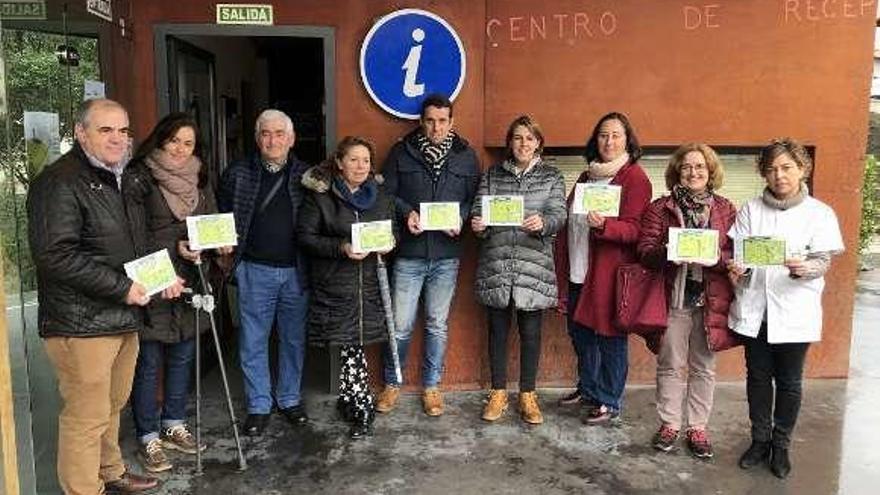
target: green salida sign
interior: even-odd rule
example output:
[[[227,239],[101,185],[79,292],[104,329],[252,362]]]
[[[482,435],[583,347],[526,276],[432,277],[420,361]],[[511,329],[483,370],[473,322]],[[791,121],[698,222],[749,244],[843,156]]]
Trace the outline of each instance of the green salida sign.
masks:
[[[274,25],[273,8],[272,4],[216,4],[216,24],[223,24],[265,25]]]
[[[6,0],[0,2],[0,19],[9,20],[46,20],[46,11],[45,0]]]

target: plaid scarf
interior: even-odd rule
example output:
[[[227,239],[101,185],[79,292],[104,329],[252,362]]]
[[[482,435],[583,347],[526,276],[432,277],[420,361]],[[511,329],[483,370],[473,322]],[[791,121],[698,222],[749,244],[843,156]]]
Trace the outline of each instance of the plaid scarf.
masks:
[[[438,180],[444,164],[452,147],[455,135],[454,131],[450,131],[440,144],[435,144],[428,139],[422,132],[417,133],[415,137],[415,143],[428,165],[434,181]]]
[[[681,185],[675,185],[672,190],[672,196],[681,212],[684,220],[684,228],[705,228],[709,226],[710,211],[714,202],[712,194],[707,190],[696,193]],[[705,293],[701,266],[688,264],[685,268],[684,275],[685,279],[684,298],[684,307],[701,307],[705,305]]]
[[[713,203],[713,196],[708,190],[698,193],[694,193],[684,186],[679,185],[675,185],[672,190],[672,195],[683,216],[686,228],[707,228],[709,222],[710,210]]]

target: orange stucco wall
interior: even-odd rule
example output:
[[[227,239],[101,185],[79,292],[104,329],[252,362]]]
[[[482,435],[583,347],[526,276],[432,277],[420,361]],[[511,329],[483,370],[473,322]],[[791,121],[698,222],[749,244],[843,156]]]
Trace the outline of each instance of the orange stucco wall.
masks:
[[[843,376],[847,374],[860,203],[861,163],[865,145],[875,0],[749,0],[704,2],[675,0],[534,1],[516,0],[389,1],[303,0],[275,3],[275,25],[332,26],[336,32],[337,135],[364,134],[376,141],[380,156],[413,124],[388,116],[371,101],[360,83],[357,61],[361,41],[375,19],[398,8],[423,8],[444,17],[457,29],[467,51],[467,80],[455,104],[456,129],[474,145],[488,167],[491,156],[486,148],[501,145],[506,126],[515,114],[531,112],[544,127],[548,146],[582,146],[595,119],[611,109],[629,113],[644,145],[670,145],[698,139],[716,145],[761,145],[773,136],[790,135],[816,147],[815,195],[837,211],[849,251],[837,260],[827,279],[824,341],[812,349],[808,367],[810,376]],[[129,106],[137,135],[145,135],[158,116],[152,25],[159,23],[213,24],[215,2],[157,0],[149,2],[119,2],[120,12],[127,12],[134,28],[122,39],[118,28],[103,27],[102,49],[112,68],[107,77],[112,95]],[[465,388],[486,384],[488,373],[484,316],[471,296],[475,261],[474,240],[469,238],[451,318],[446,384]],[[540,380],[545,384],[567,384],[573,380],[573,358],[562,318],[553,313],[546,318]],[[634,340],[631,349],[631,382],[652,381],[654,372],[652,357]],[[742,355],[737,350],[725,353],[718,368],[721,379],[742,376]],[[414,358],[406,369],[409,381],[417,383],[418,363]],[[517,377],[512,353],[510,377]]]

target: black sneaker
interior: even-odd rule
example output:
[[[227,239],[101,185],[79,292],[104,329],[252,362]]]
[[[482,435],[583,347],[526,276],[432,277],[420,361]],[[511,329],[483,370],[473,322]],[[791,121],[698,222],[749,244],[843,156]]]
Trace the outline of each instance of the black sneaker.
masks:
[[[744,452],[739,461],[739,467],[743,469],[749,469],[760,464],[767,462],[770,458],[771,448],[770,442],[766,442],[753,440],[749,448]]]
[[[687,444],[693,456],[700,459],[711,459],[714,454],[707,432],[703,429],[692,428],[686,432]]]
[[[653,447],[658,450],[664,452],[668,452],[673,449],[679,435],[679,431],[664,423],[655,434],[653,437],[652,442]]]
[[[582,397],[580,392],[577,388],[575,390],[559,398],[557,402],[561,406],[565,406],[579,404],[582,402]]]

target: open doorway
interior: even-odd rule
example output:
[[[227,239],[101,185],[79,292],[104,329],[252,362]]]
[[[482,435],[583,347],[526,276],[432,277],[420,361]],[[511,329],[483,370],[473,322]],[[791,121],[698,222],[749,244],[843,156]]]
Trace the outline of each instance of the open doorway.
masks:
[[[266,108],[274,108],[286,112],[294,122],[296,137],[293,154],[310,165],[319,163],[335,145],[334,65],[335,43],[332,28],[283,26],[253,28],[240,26],[196,25],[169,25],[155,26],[155,46],[159,117],[171,111],[191,112],[199,124],[210,180],[215,188],[225,167],[234,160],[252,155],[256,150],[254,131],[257,116]],[[310,348],[307,353],[303,384],[306,389],[326,391],[334,385],[338,365],[334,356],[325,349]],[[223,329],[233,330],[237,321],[233,288],[231,298],[225,298],[229,311],[220,310]],[[235,360],[235,354],[225,356],[227,361]]]
[[[321,161],[335,144],[334,68],[335,44],[332,28],[287,26],[259,27],[204,25],[171,25],[155,26],[155,50],[157,65],[158,108],[160,116],[172,111],[187,111],[193,113],[200,123],[212,180],[216,180],[224,168],[232,161],[255,152],[254,123],[260,112],[267,108],[276,108],[290,115],[296,127],[297,138],[293,151],[300,159],[313,164]]]

